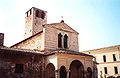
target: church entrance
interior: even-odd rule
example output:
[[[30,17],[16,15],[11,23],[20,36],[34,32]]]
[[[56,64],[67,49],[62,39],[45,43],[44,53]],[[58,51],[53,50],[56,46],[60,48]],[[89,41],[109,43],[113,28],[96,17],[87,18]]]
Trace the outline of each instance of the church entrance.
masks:
[[[88,78],[92,78],[92,70],[89,66],[87,69],[88,74],[87,77]]]
[[[55,68],[53,64],[51,63],[49,63],[46,68],[46,75],[45,73],[46,78],[55,78]]]
[[[65,66],[61,66],[60,69],[60,78],[66,78],[67,73],[66,70]]]
[[[84,69],[83,65],[80,61],[76,60],[72,61],[72,62],[70,66],[70,78],[84,78]]]

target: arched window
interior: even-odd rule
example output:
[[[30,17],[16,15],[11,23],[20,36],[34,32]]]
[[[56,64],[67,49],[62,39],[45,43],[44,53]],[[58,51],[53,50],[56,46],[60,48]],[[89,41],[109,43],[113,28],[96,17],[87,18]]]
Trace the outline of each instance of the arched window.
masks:
[[[62,48],[62,34],[60,32],[58,35],[58,48]]]
[[[36,17],[39,17],[39,10],[36,10]]]
[[[64,38],[64,48],[68,48],[68,37],[65,33]]]
[[[41,18],[44,19],[45,15],[45,14],[42,10],[41,14]]]

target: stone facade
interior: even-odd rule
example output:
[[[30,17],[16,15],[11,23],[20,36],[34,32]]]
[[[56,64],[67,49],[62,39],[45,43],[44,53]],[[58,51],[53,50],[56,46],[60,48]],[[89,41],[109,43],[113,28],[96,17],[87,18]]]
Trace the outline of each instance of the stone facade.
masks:
[[[96,57],[95,61],[96,59],[97,63],[100,63],[97,65],[98,69],[98,78],[104,77],[105,78],[105,77],[114,76],[115,77],[120,76],[120,48],[119,50],[120,46],[118,45],[116,46],[112,46],[98,49],[86,51],[84,53],[90,54],[95,56]],[[115,74],[115,67],[117,67],[117,71],[116,69],[117,72]],[[105,74],[105,69],[107,72]],[[105,68],[106,66],[106,69]]]

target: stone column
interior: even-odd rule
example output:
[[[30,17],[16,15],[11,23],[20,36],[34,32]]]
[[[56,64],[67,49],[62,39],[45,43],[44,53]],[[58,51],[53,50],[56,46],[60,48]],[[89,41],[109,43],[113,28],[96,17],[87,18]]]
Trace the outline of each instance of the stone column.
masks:
[[[70,70],[68,69],[66,70],[67,74],[67,78],[69,78],[69,76]]]
[[[88,72],[86,71],[84,71],[84,78],[87,78]]]
[[[60,70],[58,69],[59,70],[55,70],[55,78],[60,78]]]

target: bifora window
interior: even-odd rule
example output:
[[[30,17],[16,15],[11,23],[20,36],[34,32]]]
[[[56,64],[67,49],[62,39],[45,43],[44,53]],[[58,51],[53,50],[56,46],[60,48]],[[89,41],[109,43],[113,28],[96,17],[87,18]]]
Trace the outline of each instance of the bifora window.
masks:
[[[68,37],[65,33],[64,38],[64,48],[68,48]]]
[[[106,62],[106,57],[107,56],[103,55],[103,61]]]
[[[23,64],[16,64],[15,69],[15,73],[23,73]]]
[[[62,34],[60,32],[58,35],[58,48],[62,48]]]
[[[108,74],[107,69],[107,67],[104,67],[104,70],[105,74]]]
[[[113,61],[117,61],[116,56],[116,54],[113,54]]]

